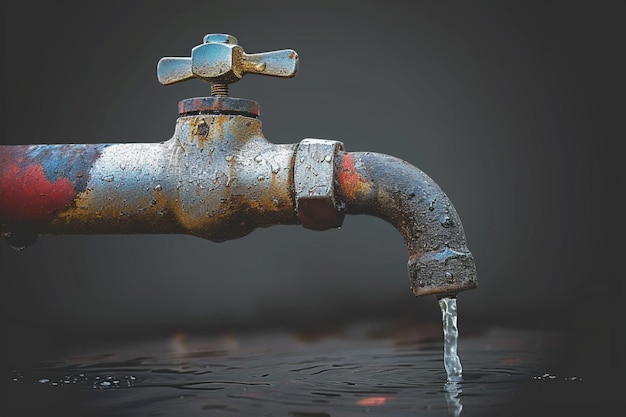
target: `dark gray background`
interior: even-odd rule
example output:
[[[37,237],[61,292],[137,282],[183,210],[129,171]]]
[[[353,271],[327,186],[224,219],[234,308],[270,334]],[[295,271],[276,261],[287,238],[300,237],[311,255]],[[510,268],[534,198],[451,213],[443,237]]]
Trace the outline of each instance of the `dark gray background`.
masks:
[[[298,76],[289,80],[250,75],[231,87],[231,95],[259,101],[265,136],[274,143],[294,143],[308,137],[342,140],[349,151],[375,151],[403,158],[431,176],[449,196],[461,217],[478,269],[479,289],[459,294],[460,326],[514,325],[557,328],[571,333],[578,342],[570,350],[573,359],[596,358],[606,365],[617,362],[618,322],[615,318],[623,289],[622,271],[612,267],[621,223],[617,166],[608,162],[623,139],[623,74],[624,8],[617,2],[438,2],[350,1],[283,2],[149,1],[141,2],[17,3],[5,14],[4,75],[5,116],[3,144],[136,142],[158,142],[172,137],[178,100],[208,94],[208,84],[196,81],[165,87],[156,80],[156,63],[162,56],[187,56],[208,32],[233,34],[248,53],[291,48],[301,55]],[[182,331],[215,331],[283,325],[302,328],[378,318],[439,320],[435,297],[415,299],[409,292],[406,249],[399,234],[389,224],[373,217],[349,216],[340,230],[316,232],[297,226],[279,226],[258,230],[244,238],[219,244],[188,236],[48,236],[20,253],[0,244],[2,316],[10,346],[21,352],[49,349],[71,338]]]

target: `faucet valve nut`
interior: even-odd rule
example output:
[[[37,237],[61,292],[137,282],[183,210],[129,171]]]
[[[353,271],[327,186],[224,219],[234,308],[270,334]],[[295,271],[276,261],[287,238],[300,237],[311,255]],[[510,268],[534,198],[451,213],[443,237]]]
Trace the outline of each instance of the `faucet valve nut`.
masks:
[[[314,230],[325,230],[339,227],[343,224],[344,214],[339,209],[335,198],[334,175],[335,157],[338,151],[344,151],[344,144],[338,141],[309,138],[300,141],[295,152],[294,171],[294,183],[296,208],[299,219],[303,227]]]

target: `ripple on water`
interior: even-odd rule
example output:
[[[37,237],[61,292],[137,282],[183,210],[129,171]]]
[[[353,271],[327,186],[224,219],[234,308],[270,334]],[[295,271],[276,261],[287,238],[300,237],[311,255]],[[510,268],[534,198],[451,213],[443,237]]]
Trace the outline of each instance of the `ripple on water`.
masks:
[[[11,384],[26,387],[38,387],[53,395],[73,387],[88,395],[81,397],[87,408],[106,409],[108,415],[128,416],[155,415],[274,415],[309,416],[338,415],[347,416],[367,414],[385,416],[460,415],[471,410],[483,415],[505,408],[516,398],[512,393],[522,397],[529,384],[565,381],[565,377],[551,378],[537,352],[527,348],[545,335],[520,332],[485,331],[458,337],[458,351],[466,366],[462,382],[448,382],[443,363],[443,340],[436,342],[429,338],[409,344],[404,338],[400,344],[396,337],[334,336],[305,343],[288,334],[269,334],[258,336],[239,336],[236,343],[226,342],[220,337],[189,337],[172,345],[171,338],[139,343],[129,342],[107,348],[108,354],[99,354],[97,346],[93,355],[84,354],[59,358],[43,363],[36,369],[14,370],[10,377]]]

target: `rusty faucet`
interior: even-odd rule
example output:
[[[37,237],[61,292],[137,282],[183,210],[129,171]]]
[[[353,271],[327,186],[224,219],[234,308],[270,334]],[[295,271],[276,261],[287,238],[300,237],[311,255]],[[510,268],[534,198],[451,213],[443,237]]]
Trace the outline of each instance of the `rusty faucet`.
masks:
[[[346,151],[343,142],[308,138],[296,144],[272,144],[262,134],[258,102],[228,96],[228,84],[238,81],[248,73],[290,78],[296,75],[299,55],[291,49],[247,55],[234,36],[223,34],[207,34],[203,44],[193,47],[190,57],[161,58],[157,67],[158,81],[167,85],[195,78],[211,82],[211,96],[184,99],[178,105],[179,114],[172,139],[158,143],[70,144],[0,145],[0,233],[12,247],[21,248],[32,244],[40,234],[107,234],[168,233],[189,234],[217,242],[244,237],[256,228],[282,224],[300,224],[308,229],[323,230],[340,227],[346,214],[362,214],[376,216],[392,224],[403,236],[409,253],[408,268],[411,289],[415,295],[449,296],[477,286],[475,263],[467,245],[461,221],[451,202],[435,182],[419,169],[398,158],[378,153]]]

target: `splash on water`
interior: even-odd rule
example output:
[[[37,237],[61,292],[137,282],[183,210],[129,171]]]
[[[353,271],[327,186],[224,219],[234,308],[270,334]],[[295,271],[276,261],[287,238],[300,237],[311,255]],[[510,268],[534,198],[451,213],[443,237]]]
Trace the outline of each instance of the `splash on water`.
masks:
[[[461,388],[460,383],[456,382],[452,382],[448,381],[444,387],[445,397],[448,409],[448,414],[456,417],[460,416],[463,409],[463,405],[460,398]]]
[[[442,314],[442,318],[444,338],[444,364],[447,375],[448,382],[458,382],[462,381],[462,366],[457,351],[458,339],[457,312],[456,297],[451,296],[449,297],[443,297],[438,300]]]

